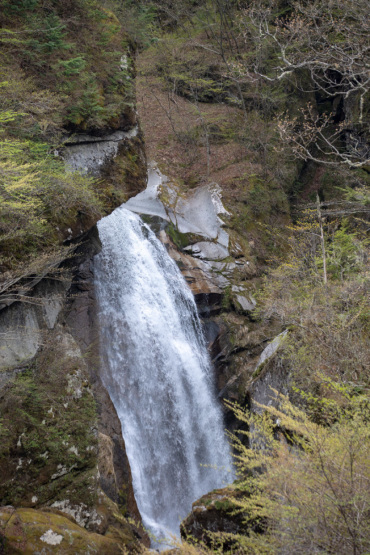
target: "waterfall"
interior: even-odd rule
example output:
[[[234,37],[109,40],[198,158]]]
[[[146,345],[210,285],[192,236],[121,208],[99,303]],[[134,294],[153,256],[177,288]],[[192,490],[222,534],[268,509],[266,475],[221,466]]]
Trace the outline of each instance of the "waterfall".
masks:
[[[211,366],[192,294],[178,268],[149,227],[134,213],[120,207],[99,222],[98,228],[103,250],[94,259],[101,339],[102,378],[115,406],[122,425],[122,431],[132,472],[136,500],[145,525],[157,537],[179,536],[179,523],[190,511],[192,502],[204,494],[231,481],[229,447],[224,434],[221,411],[216,402]]]

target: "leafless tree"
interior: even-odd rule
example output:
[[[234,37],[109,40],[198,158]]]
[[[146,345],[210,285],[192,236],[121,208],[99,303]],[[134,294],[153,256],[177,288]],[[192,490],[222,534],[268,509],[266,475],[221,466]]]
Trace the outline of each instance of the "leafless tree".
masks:
[[[370,29],[369,6],[367,0],[315,0],[308,2],[298,0],[292,6],[290,14],[281,16],[277,10],[278,3],[273,0],[253,0],[248,8],[244,10],[239,18],[240,29],[247,47],[254,53],[234,62],[234,68],[244,80],[251,82],[262,80],[272,83],[278,83],[288,79],[306,93],[319,93],[325,98],[343,98],[344,112],[340,125],[333,126],[333,115],[321,116],[316,113],[312,105],[302,112],[304,118],[296,119],[283,118],[279,125],[281,138],[292,146],[293,150],[299,157],[332,164],[339,163],[352,167],[360,167],[369,164],[370,150],[366,140],[369,124],[366,120],[366,106],[370,93]]]
[[[333,127],[332,114],[319,115],[311,103],[306,108],[301,110],[301,118],[285,116],[279,119],[278,124],[279,133],[283,143],[289,145],[296,157],[333,166],[342,165],[352,168],[358,168],[370,164],[370,147],[366,139],[355,131],[352,122],[344,121]]]

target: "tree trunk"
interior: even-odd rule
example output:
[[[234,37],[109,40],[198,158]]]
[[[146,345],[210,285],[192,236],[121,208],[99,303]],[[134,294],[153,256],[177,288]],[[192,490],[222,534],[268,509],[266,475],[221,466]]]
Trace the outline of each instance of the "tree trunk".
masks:
[[[323,277],[325,286],[327,283],[327,277],[326,256],[325,243],[324,236],[323,225],[321,209],[319,196],[317,192],[316,201],[317,199],[317,212],[320,229],[321,246],[322,250],[323,264],[323,268],[324,275]]]

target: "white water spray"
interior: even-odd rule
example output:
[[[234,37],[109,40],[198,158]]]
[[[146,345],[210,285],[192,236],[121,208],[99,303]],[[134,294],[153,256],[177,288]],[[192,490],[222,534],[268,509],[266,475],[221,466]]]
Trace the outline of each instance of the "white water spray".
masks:
[[[229,447],[224,434],[221,412],[217,404],[212,383],[212,371],[193,297],[178,268],[148,226],[136,215],[121,206],[97,224],[103,249],[95,259],[96,288],[99,306],[99,322],[101,334],[102,379],[113,401],[122,424],[122,431],[132,472],[135,495],[144,523],[156,537],[166,537],[179,534],[179,523],[190,511],[192,502],[204,494],[231,481]]]

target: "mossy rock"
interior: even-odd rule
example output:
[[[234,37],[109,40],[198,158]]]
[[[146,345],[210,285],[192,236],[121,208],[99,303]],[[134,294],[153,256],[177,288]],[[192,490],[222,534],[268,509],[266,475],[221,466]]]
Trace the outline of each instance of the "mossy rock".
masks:
[[[101,489],[98,470],[98,414],[86,363],[77,344],[69,333],[59,326],[55,330],[45,334],[43,348],[34,359],[32,365],[16,376],[0,391],[0,406],[2,410],[2,425],[0,429],[0,505],[22,507],[21,511],[31,510],[32,519],[27,522],[27,531],[22,531],[22,520],[14,528],[20,530],[14,545],[23,544],[17,549],[12,547],[9,553],[49,553],[47,542],[43,551],[39,551],[32,542],[28,550],[28,537],[39,510],[72,517],[77,526],[98,534],[98,539],[91,542],[91,549],[86,551],[84,541],[92,536],[72,536],[71,551],[61,550],[59,545],[52,548],[59,553],[120,553],[117,544],[127,545],[130,549],[140,549],[138,540],[148,544],[140,523],[130,522],[120,514],[120,507],[105,495]],[[111,540],[101,545],[101,534],[106,534]]]
[[[178,230],[172,222],[171,222],[166,229],[167,233],[173,242],[180,250],[184,248],[189,245],[189,239],[188,234],[182,233]]]
[[[99,188],[104,199],[104,211],[109,213],[122,203],[127,201],[130,197],[134,196],[142,190],[145,189],[147,176],[147,169],[143,139],[140,134],[129,141],[124,141],[119,145],[118,154],[106,164],[102,170]],[[134,120],[133,124],[137,123]]]
[[[0,398],[2,413],[0,460],[0,499],[2,504],[11,504],[29,506],[44,504],[59,497],[65,488],[77,503],[79,496],[83,502],[93,505],[95,501],[94,494],[89,495],[96,487],[97,441],[96,433],[97,417],[95,402],[91,389],[86,365],[76,344],[70,335],[56,331],[45,337],[45,345],[31,366],[24,372],[20,374],[1,391]]]
[[[191,512],[180,525],[181,536],[189,542],[197,544],[200,542],[210,548],[212,552],[223,553],[245,553],[239,543],[239,537],[251,533],[261,534],[265,531],[266,523],[263,519],[257,518],[240,509],[240,504],[248,494],[232,486],[212,491],[193,503]]]
[[[87,531],[79,526],[70,519],[61,515],[34,509],[24,508],[16,509],[8,506],[0,509],[0,542],[2,542],[2,554],[18,554],[30,555],[35,553],[52,554],[73,554],[82,553],[112,555],[124,553],[122,538],[107,537]]]
[[[229,488],[226,488],[212,491],[193,503],[191,512],[181,524],[180,529],[182,537],[191,543],[199,541],[214,549],[216,538],[213,534],[226,533],[228,537],[226,544],[223,545],[223,549],[231,549],[236,540],[232,537],[245,532],[244,516],[239,512],[236,511],[237,507],[236,502],[242,495],[240,491]]]

